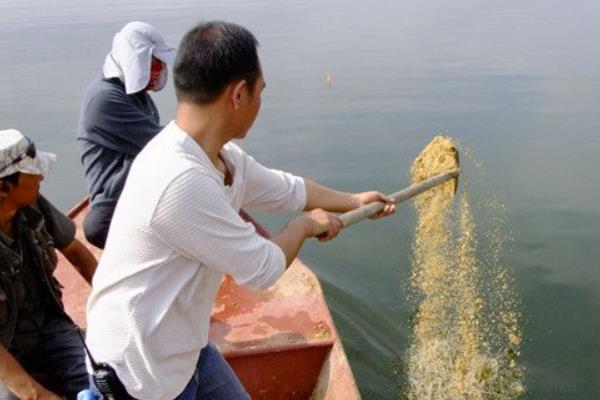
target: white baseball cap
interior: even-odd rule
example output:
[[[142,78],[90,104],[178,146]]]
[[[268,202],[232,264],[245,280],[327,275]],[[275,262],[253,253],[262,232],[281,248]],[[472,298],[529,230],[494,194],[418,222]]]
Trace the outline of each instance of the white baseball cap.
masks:
[[[37,151],[33,142],[16,129],[9,129],[7,130],[0,130],[0,178],[11,175],[17,172],[21,172],[34,175],[46,175],[50,170],[52,165],[56,160],[56,155],[48,152]]]

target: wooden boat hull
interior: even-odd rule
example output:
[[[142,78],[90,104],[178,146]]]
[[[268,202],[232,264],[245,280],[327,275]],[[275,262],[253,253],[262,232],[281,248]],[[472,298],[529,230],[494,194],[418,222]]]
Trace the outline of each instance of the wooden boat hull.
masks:
[[[253,399],[273,400],[278,399],[311,399],[352,400],[360,398],[350,367],[323,296],[317,277],[297,258],[293,264],[273,287],[263,291],[254,291],[236,285],[230,278],[225,278],[219,290],[211,316],[210,339],[219,348],[238,376]],[[90,288],[64,258],[60,257],[56,276],[65,288],[63,298],[67,311],[80,326],[85,327],[85,307]],[[99,258],[102,252],[88,243],[83,236],[82,223],[88,209],[88,204],[85,199],[68,214],[77,224],[77,237]],[[259,231],[265,232],[253,220]]]

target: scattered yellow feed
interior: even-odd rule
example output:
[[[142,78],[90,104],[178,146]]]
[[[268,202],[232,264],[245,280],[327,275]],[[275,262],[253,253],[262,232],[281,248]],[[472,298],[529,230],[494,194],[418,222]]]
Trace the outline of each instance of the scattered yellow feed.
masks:
[[[408,353],[407,368],[408,382],[407,395],[410,400],[444,400],[515,399],[524,392],[521,382],[521,372],[516,363],[520,341],[516,314],[509,303],[501,304],[493,316],[483,315],[488,296],[481,289],[481,264],[475,255],[478,244],[467,191],[463,188],[458,213],[454,209],[455,182],[449,181],[416,197],[414,202],[418,217],[413,248],[413,261],[412,282],[420,298],[414,321],[412,342]],[[413,183],[419,182],[439,173],[459,167],[457,145],[447,136],[438,136],[432,140],[414,162],[411,169]],[[499,289],[506,290],[506,278]],[[497,317],[503,323],[493,323]],[[502,293],[495,298],[503,298],[506,294]]]

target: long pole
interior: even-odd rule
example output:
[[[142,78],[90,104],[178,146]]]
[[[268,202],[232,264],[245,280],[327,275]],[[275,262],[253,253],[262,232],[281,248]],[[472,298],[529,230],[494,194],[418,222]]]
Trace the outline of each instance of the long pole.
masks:
[[[403,202],[436,186],[448,181],[451,179],[458,179],[459,169],[454,169],[439,174],[394,193],[388,196],[393,199],[396,204]],[[339,216],[344,224],[344,228],[350,226],[374,215],[383,209],[385,203],[379,202],[375,202],[358,208],[349,212],[343,214]]]

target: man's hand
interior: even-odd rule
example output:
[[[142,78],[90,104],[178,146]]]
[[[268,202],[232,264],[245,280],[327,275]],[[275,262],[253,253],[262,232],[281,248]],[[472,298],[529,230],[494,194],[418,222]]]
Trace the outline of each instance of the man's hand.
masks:
[[[26,372],[20,364],[4,346],[0,342],[0,378],[11,392],[19,399],[24,400],[62,400],[61,397],[49,391],[40,384],[30,375]]]
[[[285,228],[281,232],[270,239],[281,248],[286,258],[286,267],[290,266],[297,254],[306,238],[317,237],[321,241],[327,241],[332,239],[337,236],[343,225],[340,219],[335,215],[327,212],[321,209],[315,209],[289,221]]]
[[[40,385],[39,384],[38,394],[37,392],[37,397],[33,397],[32,399],[41,400],[63,400],[63,397],[59,396],[52,392],[51,392]]]
[[[31,379],[31,380],[11,389],[20,400],[63,400],[63,398],[50,391],[45,388],[35,380]]]
[[[335,215],[320,209],[316,209],[296,218],[297,221],[303,224],[306,238],[317,237],[321,241],[328,241],[336,237],[343,227],[342,221]]]
[[[376,219],[389,216],[395,213],[395,204],[393,199],[379,192],[375,191],[369,191],[367,192],[357,193],[352,195],[357,203],[358,207],[374,202],[381,202],[385,203],[384,208],[379,212],[371,217],[371,219]]]

